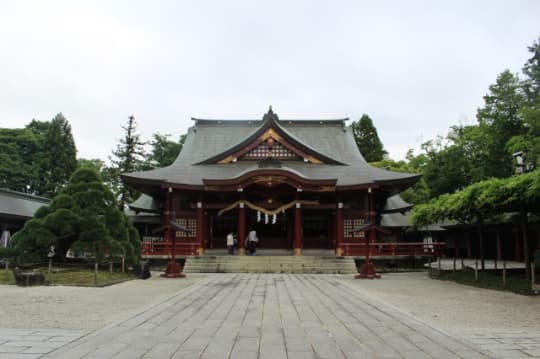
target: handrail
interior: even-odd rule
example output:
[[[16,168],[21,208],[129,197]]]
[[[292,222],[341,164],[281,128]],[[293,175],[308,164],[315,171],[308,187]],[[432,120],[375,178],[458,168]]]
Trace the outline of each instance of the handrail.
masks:
[[[342,254],[346,256],[354,255],[357,256],[367,255],[368,254],[373,257],[382,256],[424,255],[431,255],[436,256],[441,254],[445,246],[444,242],[425,243],[423,242],[375,242],[373,243],[341,243],[342,250]]]

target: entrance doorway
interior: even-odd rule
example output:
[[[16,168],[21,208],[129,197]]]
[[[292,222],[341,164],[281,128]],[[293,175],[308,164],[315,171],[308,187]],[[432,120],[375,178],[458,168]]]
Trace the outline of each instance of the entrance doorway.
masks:
[[[292,231],[289,231],[290,225],[290,221],[287,215],[287,212],[276,215],[274,224],[274,216],[268,216],[268,221],[262,212],[259,219],[257,216],[257,212],[252,211],[248,211],[248,228],[246,228],[246,233],[248,233],[252,227],[256,231],[259,239],[258,247],[261,249],[292,249]]]

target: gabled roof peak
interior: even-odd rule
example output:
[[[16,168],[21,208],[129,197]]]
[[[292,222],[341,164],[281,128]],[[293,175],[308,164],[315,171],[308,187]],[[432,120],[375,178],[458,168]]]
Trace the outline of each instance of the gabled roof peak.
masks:
[[[279,121],[279,117],[273,112],[272,107],[270,104],[268,112],[263,116],[263,122],[272,121],[278,122]]]

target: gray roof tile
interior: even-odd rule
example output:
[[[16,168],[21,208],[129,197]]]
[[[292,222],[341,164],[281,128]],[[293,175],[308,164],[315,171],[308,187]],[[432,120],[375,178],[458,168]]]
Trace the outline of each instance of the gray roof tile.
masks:
[[[304,178],[315,179],[338,179],[337,186],[364,185],[387,181],[413,181],[419,175],[389,171],[370,166],[364,159],[358,150],[350,127],[344,127],[344,120],[316,121],[283,120],[278,123],[283,129],[296,139],[316,151],[346,165],[326,164],[313,164],[300,161],[282,161],[282,169],[293,171]],[[256,161],[242,161],[224,164],[196,164],[231,148],[250,136],[264,123],[260,120],[227,121],[209,120],[196,120],[196,124],[188,130],[188,134],[181,153],[172,165],[163,168],[147,171],[124,174],[123,177],[126,182],[137,179],[160,180],[171,183],[189,185],[203,185],[202,179],[218,179],[235,178],[244,173],[258,168]]]

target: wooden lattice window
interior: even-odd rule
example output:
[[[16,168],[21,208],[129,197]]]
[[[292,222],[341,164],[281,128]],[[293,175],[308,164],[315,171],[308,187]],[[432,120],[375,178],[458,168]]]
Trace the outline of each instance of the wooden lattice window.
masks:
[[[344,238],[350,238],[348,239],[357,238],[364,238],[365,234],[365,232],[358,232],[352,233],[352,231],[364,224],[364,219],[359,218],[361,219],[355,218],[356,219],[350,218],[352,219],[344,219]]]
[[[177,218],[175,221],[182,226],[192,231],[190,232],[176,231],[176,237],[179,238],[196,238],[196,234],[197,224],[196,219],[192,218]]]
[[[267,142],[263,142],[240,158],[242,159],[247,160],[259,160],[268,158],[272,158],[280,160],[298,160],[301,158],[281,144],[273,141],[271,147]]]

